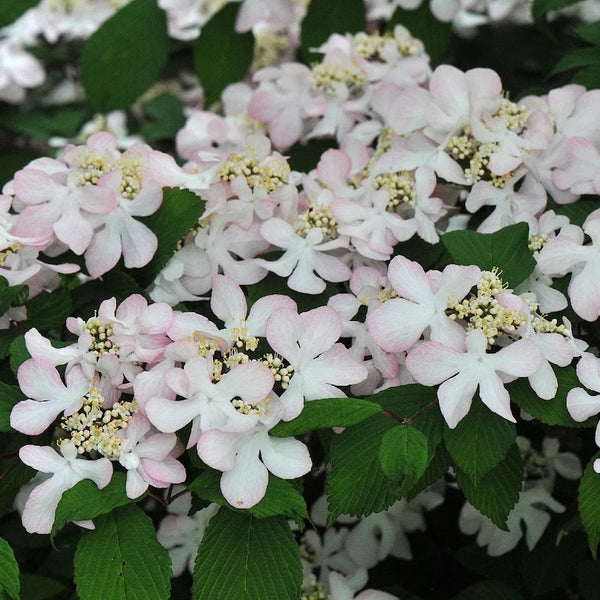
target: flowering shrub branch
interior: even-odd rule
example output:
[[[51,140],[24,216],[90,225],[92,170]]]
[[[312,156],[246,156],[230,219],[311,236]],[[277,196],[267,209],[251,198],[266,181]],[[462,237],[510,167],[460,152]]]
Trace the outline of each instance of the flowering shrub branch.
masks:
[[[232,3],[195,0],[43,0],[0,16],[0,97],[8,116],[0,118],[0,141],[9,135],[15,158],[4,171],[0,208],[0,546],[0,597],[57,598],[329,599],[594,597],[600,578],[595,559],[600,537],[600,471],[598,319],[600,152],[600,87],[577,47],[556,66],[554,76],[583,66],[573,80],[508,94],[502,74],[489,67],[442,62],[498,26],[556,35],[567,22],[587,41],[598,28],[593,1],[527,5],[438,1],[427,4],[369,0],[244,0]],[[82,55],[77,68],[62,54],[63,47]]]

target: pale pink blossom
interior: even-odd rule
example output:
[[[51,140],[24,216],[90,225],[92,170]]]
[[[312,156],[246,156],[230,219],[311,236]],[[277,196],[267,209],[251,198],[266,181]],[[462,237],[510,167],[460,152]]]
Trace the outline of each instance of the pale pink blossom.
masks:
[[[510,421],[516,422],[510,408],[510,396],[505,388],[500,374],[505,374],[515,377],[528,377],[538,369],[540,364],[540,352],[532,342],[522,339],[507,346],[495,353],[487,353],[487,338],[481,331],[474,329],[466,333],[466,352],[462,353],[437,342],[424,342],[414,347],[409,353],[406,360],[406,366],[417,382],[429,386],[441,384],[437,393],[441,412],[450,428],[454,428],[468,412],[477,389],[482,402],[492,411]]]
[[[16,430],[29,435],[38,435],[47,429],[61,412],[67,416],[78,410],[83,405],[83,397],[90,389],[90,380],[78,366],[74,367],[65,374],[66,386],[63,382],[56,368],[42,359],[32,358],[27,360],[19,367],[17,375],[20,387],[28,399],[18,402],[12,410],[10,419],[11,425]]]
[[[50,447],[43,447],[31,445],[24,445],[19,452],[19,456],[24,463],[43,473],[52,473],[51,477],[32,489],[26,501],[22,515],[23,526],[30,533],[47,534],[51,532],[54,521],[56,509],[63,493],[74,486],[83,479],[91,479],[101,489],[108,485],[111,479],[113,470],[111,462],[106,458],[91,460],[80,458],[74,445],[65,441],[60,448],[62,456]]]
[[[266,322],[266,337],[271,347],[294,367],[293,375],[287,388],[281,396],[284,408],[283,420],[289,420],[301,413],[305,401],[321,398],[344,397],[344,393],[335,386],[358,383],[367,377],[367,369],[351,357],[347,349],[340,343],[336,343],[342,332],[342,321],[331,307],[320,307],[298,314],[295,310],[284,308],[274,311]]]
[[[464,329],[445,314],[449,299],[461,300],[480,279],[482,273],[478,267],[450,265],[446,267],[442,273],[435,271],[425,272],[418,263],[398,255],[389,263],[388,276],[391,285],[399,297],[388,300],[368,315],[367,322],[372,338],[385,350],[391,352],[402,352],[413,346],[428,327],[430,331],[430,339],[458,349],[464,348]]]

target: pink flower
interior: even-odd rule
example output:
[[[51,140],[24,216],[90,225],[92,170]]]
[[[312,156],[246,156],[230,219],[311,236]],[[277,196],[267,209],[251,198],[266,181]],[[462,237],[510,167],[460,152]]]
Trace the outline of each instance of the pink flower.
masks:
[[[388,300],[366,317],[369,330],[374,340],[385,350],[391,352],[401,352],[409,349],[420,337],[427,327],[430,327],[430,339],[458,349],[464,348],[464,329],[445,314],[449,299],[461,300],[479,280],[482,274],[478,267],[450,265],[441,273],[434,271],[425,272],[418,263],[398,255],[390,263],[388,270],[389,281],[399,297]]]
[[[184,450],[178,442],[177,436],[169,433],[156,433],[152,435],[147,435],[151,428],[149,422],[143,414],[137,412],[127,424],[119,458],[119,463],[127,469],[126,493],[129,498],[137,498],[145,492],[149,485],[159,488],[165,488],[171,484],[184,482],[186,476],[185,467],[174,458]]]
[[[436,342],[423,342],[410,351],[406,360],[406,366],[417,382],[429,386],[440,384],[438,394],[440,409],[449,427],[453,429],[468,412],[474,395],[478,389],[481,399],[489,409],[510,421],[517,422],[510,411],[510,397],[504,386],[499,373],[517,377],[528,377],[538,369],[540,364],[540,352],[532,342],[522,339],[505,347],[493,354],[487,353],[487,338],[481,331],[474,329],[466,333],[466,352],[462,353]]]
[[[239,508],[250,508],[259,502],[265,494],[268,483],[268,472],[284,479],[294,479],[303,475],[310,471],[312,464],[307,447],[300,441],[292,438],[277,438],[269,436],[268,432],[280,419],[282,409],[277,398],[271,400],[268,411],[252,429],[242,432],[229,432],[212,429],[203,433],[198,442],[198,454],[206,464],[223,472],[220,484],[223,495],[232,506]]]
[[[285,308],[278,309],[269,317],[266,327],[266,336],[270,346],[293,366],[293,374],[288,387],[281,396],[284,408],[283,420],[289,420],[300,414],[305,400],[311,400],[320,398],[345,397],[344,393],[335,386],[358,383],[367,377],[367,371],[364,366],[352,359],[347,349],[340,343],[336,343],[342,332],[342,321],[331,307],[320,307],[300,314],[294,310]]]
[[[27,360],[19,367],[17,376],[21,389],[29,398],[16,404],[11,413],[10,421],[13,428],[28,435],[38,435],[47,429],[61,412],[66,416],[78,410],[83,405],[83,397],[90,389],[90,380],[83,372],[80,367],[74,367],[66,373],[66,386],[62,381],[56,368],[44,360],[33,358]]]
[[[24,463],[43,473],[52,473],[51,477],[35,487],[28,496],[22,515],[22,521],[25,528],[29,533],[37,533],[41,534],[50,533],[54,522],[55,512],[63,493],[83,479],[92,479],[101,490],[110,482],[113,470],[111,462],[106,458],[94,460],[79,459],[75,445],[65,441],[60,448],[62,456],[50,447],[42,447],[31,445],[22,446],[18,454]]]

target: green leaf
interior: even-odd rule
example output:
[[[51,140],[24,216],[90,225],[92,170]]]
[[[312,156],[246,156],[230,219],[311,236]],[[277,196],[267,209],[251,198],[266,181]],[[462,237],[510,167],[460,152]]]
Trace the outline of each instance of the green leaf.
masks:
[[[19,18],[23,13],[39,4],[40,0],[19,0],[18,2],[11,0],[3,0],[0,4],[0,27],[4,27],[11,24]]]
[[[20,583],[19,580],[19,567],[11,547],[4,539],[0,538],[0,596],[7,595],[10,599],[19,600]]]
[[[74,561],[74,579],[80,600],[163,600],[167,600],[170,595],[171,562],[168,553],[156,540],[156,533],[151,519],[133,503],[98,517],[95,521],[96,529],[83,534],[77,546]]]
[[[21,598],[29,600],[63,600],[68,597],[69,592],[63,584],[56,580],[42,575],[31,573],[23,573],[21,576]]]
[[[441,440],[445,424],[439,408],[436,389],[418,384],[408,384],[396,387],[388,388],[372,396],[371,401],[379,403],[386,410],[396,416],[407,420],[426,436],[431,455]]]
[[[15,458],[2,463],[3,476],[0,482],[0,518],[12,510],[16,495],[23,485],[30,481],[36,473],[35,470],[21,462],[17,455]]]
[[[312,52],[315,48],[321,46],[333,32],[342,34],[360,32],[366,29],[365,5],[364,0],[311,0],[304,18],[301,24],[301,49],[303,57],[307,63],[322,59],[322,54]]]
[[[278,478],[270,474],[266,494],[260,502],[246,511],[259,519],[282,515],[294,518],[299,524],[304,519],[308,517],[306,503],[302,495],[289,481]],[[220,492],[220,481],[222,473],[212,469],[207,469],[189,484],[189,489],[202,499],[220,504],[222,506],[231,507]]]
[[[499,463],[505,456],[509,448],[514,442],[516,438],[516,429],[515,425],[489,410],[477,396],[473,401],[469,413],[460,421],[455,429],[445,429],[444,436],[447,448],[455,463],[469,478],[476,486],[484,475]]]
[[[546,208],[554,210],[556,214],[564,215],[568,217],[571,223],[581,227],[591,212],[592,212],[598,208],[598,201],[597,197],[591,196],[583,196],[575,202],[570,204],[558,204],[550,200]]]
[[[544,400],[538,397],[532,389],[526,379],[520,379],[506,385],[512,401],[528,413],[546,425],[556,425],[568,427],[580,427],[596,425],[593,419],[584,423],[579,423],[573,420],[566,407],[566,397],[570,389],[581,386],[574,367],[557,367],[553,365],[553,369],[557,377],[558,383],[558,389],[555,397],[550,400]]]
[[[582,596],[583,600],[597,600],[597,593],[600,588],[600,564],[594,560],[585,560],[577,565],[576,572],[580,592]]]
[[[179,241],[188,233],[191,228],[197,225],[200,216],[204,210],[204,201],[194,193],[186,189],[163,188],[163,200],[161,206],[157,212],[140,220],[156,234],[158,239],[158,249],[152,261],[137,273],[133,271],[134,276],[144,288],[151,283],[175,252]]]
[[[183,111],[183,106],[181,100],[176,96],[169,92],[165,92],[156,96],[142,105],[142,109],[145,117],[150,119],[150,122],[144,124],[141,128],[141,133],[144,138],[149,141],[174,138],[179,130],[184,126],[186,120]]]
[[[387,26],[387,31],[393,31],[394,26],[399,24],[408,29],[412,36],[422,41],[426,51],[429,55],[432,63],[436,65],[440,63],[446,54],[447,49],[451,34],[451,23],[444,23],[440,21],[432,14],[428,3],[422,3],[416,10],[408,10],[398,7],[392,16],[390,21]]]
[[[529,229],[527,223],[519,223],[504,228],[492,234],[483,234],[468,230],[448,232],[442,236],[442,242],[456,263],[460,265],[477,265],[484,270],[491,270],[495,267],[499,269],[502,280],[513,288],[526,279],[532,272],[536,263],[528,247],[528,241]]]
[[[0,382],[0,432],[7,432],[12,431],[10,424],[10,414],[15,404],[21,400],[26,399],[18,386],[9,385],[2,382]]]
[[[444,444],[441,443],[436,446],[435,451],[429,462],[425,471],[419,480],[407,491],[407,499],[413,499],[419,493],[445,476],[452,463],[451,457],[446,449]]]
[[[80,65],[82,82],[90,103],[100,112],[126,108],[136,100],[159,76],[167,60],[169,42],[164,11],[159,8],[155,0],[133,0],[118,11],[98,28],[85,45],[82,51]]]
[[[523,553],[521,564],[522,579],[531,595],[537,597],[555,590],[560,593],[573,575],[577,565],[589,555],[584,532],[578,531],[558,538],[550,525],[543,537],[531,551]]]
[[[594,64],[582,69],[575,74],[573,78],[573,82],[584,86],[590,90],[600,88],[600,64]]]
[[[209,107],[214,103],[219,101],[221,93],[227,85],[242,80],[248,71],[253,59],[254,49],[254,38],[252,32],[236,33],[235,28],[239,5],[228,3],[203,26],[199,37],[194,46],[194,55],[195,69],[204,90],[205,105]]]
[[[503,530],[507,530],[506,523],[509,514],[518,500],[523,484],[523,464],[518,446],[513,444],[502,461],[492,469],[475,485],[463,471],[457,468],[456,473],[457,483],[469,502],[483,514],[491,519],[494,524]]]
[[[100,515],[106,514],[116,508],[131,502],[125,492],[126,474],[119,472],[114,472],[111,481],[104,489],[98,489],[95,483],[88,479],[82,480],[63,494],[57,508],[52,533],[53,535],[69,521],[94,519]]]
[[[28,327],[34,327],[41,331],[46,331],[54,328],[63,329],[66,319],[71,315],[72,307],[71,295],[67,289],[63,288],[59,288],[52,292],[42,292],[27,303],[27,321]]]
[[[532,7],[532,14],[534,21],[539,22],[548,12],[558,10],[582,1],[583,0],[534,0]]]
[[[573,28],[574,33],[582,39],[596,46],[600,45],[600,20],[595,22],[579,25]]]
[[[196,559],[192,597],[196,600],[214,599],[225,600],[255,600],[259,599],[296,600],[300,597],[302,577],[299,547],[293,536],[286,518],[282,516],[259,520],[246,512],[221,509],[211,520],[207,528]]]
[[[589,546],[593,556],[596,560],[598,545],[600,542],[600,503],[598,500],[600,497],[600,474],[596,473],[593,467],[595,460],[600,459],[600,451],[594,455],[584,471],[583,476],[580,482],[578,495],[579,511],[583,525],[588,537]]]
[[[518,591],[504,583],[492,580],[488,580],[478,582],[468,587],[452,598],[452,600],[480,600],[484,598],[491,600],[523,600],[522,596]]]
[[[10,345],[10,365],[11,369],[16,376],[19,367],[23,362],[31,357],[26,347],[24,336],[20,335],[13,340]]]
[[[299,435],[317,429],[333,427],[347,427],[358,423],[373,415],[381,412],[381,405],[369,401],[352,398],[331,398],[307,401],[301,414],[290,422],[281,422],[269,431],[270,435],[278,437],[289,437]]]
[[[47,140],[52,136],[73,137],[78,133],[85,121],[90,119],[92,115],[89,109],[69,107],[49,108],[42,110],[25,111],[20,108],[0,112],[0,123],[9,130],[43,140]]]
[[[362,516],[381,511],[389,507],[398,497],[397,483],[386,476],[379,461],[379,449],[383,434],[397,423],[392,419],[380,414],[348,428],[343,433],[332,436],[330,453],[331,457],[331,469],[328,480],[328,501],[330,512],[329,522],[333,523],[339,514],[349,514],[355,516]]]
[[[595,47],[593,48],[578,48],[570,52],[561,58],[552,70],[552,74],[555,74],[594,64],[600,64],[600,47]]]
[[[33,160],[42,156],[38,153],[30,149],[13,149],[10,153],[0,154],[0,187],[4,187],[4,185],[13,179],[16,172],[24,167]],[[2,116],[0,116],[0,122],[3,122]]]
[[[18,306],[24,304],[28,294],[28,287],[24,285],[9,286],[6,278],[0,276],[0,317],[12,306]]]
[[[402,484],[398,493],[402,493],[412,487],[424,473],[429,461],[428,444],[427,439],[416,427],[405,425],[399,425],[387,431],[383,435],[379,452],[380,463],[385,474],[391,479],[397,480],[402,478]]]

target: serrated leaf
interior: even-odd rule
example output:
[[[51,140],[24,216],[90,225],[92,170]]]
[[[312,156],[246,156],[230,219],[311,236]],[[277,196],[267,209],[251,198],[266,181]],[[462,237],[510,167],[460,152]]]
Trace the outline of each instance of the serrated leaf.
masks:
[[[387,31],[393,31],[394,26],[398,24],[402,25],[410,32],[412,36],[422,41],[426,51],[429,55],[432,63],[437,66],[446,53],[451,33],[451,23],[446,23],[442,22],[433,15],[428,4],[423,2],[418,8],[411,10],[404,9],[400,6],[396,9],[392,17],[387,26]]]
[[[595,21],[595,22],[579,25],[573,28],[573,31],[582,39],[592,44],[596,45],[600,45],[600,21]]]
[[[194,55],[195,69],[204,91],[205,105],[209,107],[215,102],[219,101],[221,93],[227,85],[242,80],[248,71],[253,59],[254,47],[254,37],[251,32],[239,33],[235,32],[235,24],[240,4],[228,3],[218,12],[202,27],[200,35],[194,46]]]
[[[204,201],[194,193],[185,189],[163,188],[163,199],[160,209],[153,214],[140,220],[155,233],[158,239],[158,248],[154,257],[151,262],[138,272],[132,271],[136,280],[140,281],[141,285],[145,287],[151,283],[175,252],[178,243],[189,231],[193,227],[197,225],[198,220],[204,209]]]
[[[134,0],[120,9],[99,27],[86,43],[82,51],[80,65],[82,82],[90,103],[100,112],[126,108],[136,100],[159,76],[167,60],[169,44],[165,12],[158,7],[156,0]]]
[[[426,438],[415,426],[399,425],[385,432],[382,438],[379,453],[380,464],[385,474],[391,479],[402,479],[400,494],[410,489],[424,473],[429,461],[428,443]]]
[[[99,489],[90,479],[82,480],[63,494],[57,508],[52,533],[53,535],[67,523],[76,520],[90,520],[107,513],[116,508],[131,502],[125,492],[126,474],[115,471],[109,484],[105,488]]]
[[[596,47],[592,48],[579,48],[572,51],[562,57],[552,70],[552,74],[555,74],[594,64],[600,64],[600,48]]]
[[[55,328],[63,329],[66,319],[71,315],[72,305],[71,294],[64,288],[59,288],[52,292],[42,292],[27,302],[27,321],[28,327],[34,327],[41,331],[45,331]]]
[[[468,501],[484,515],[490,518],[495,525],[506,531],[506,523],[508,516],[518,500],[523,484],[523,464],[518,446],[514,443],[506,454],[505,458],[491,470],[475,485],[463,470],[456,468],[456,474],[457,484],[465,495]]]
[[[443,443],[436,445],[435,451],[429,462],[425,471],[419,480],[407,492],[407,497],[410,501],[419,493],[436,482],[446,474],[452,463],[452,460]]]
[[[428,387],[418,384],[408,384],[396,387],[388,388],[370,397],[371,401],[379,403],[383,408],[391,413],[389,416],[401,417],[424,434],[428,442],[431,456],[441,439],[445,425],[440,411],[435,388]]]
[[[597,557],[597,551],[600,540],[600,503],[598,500],[600,497],[600,474],[596,473],[593,467],[595,460],[600,459],[600,451],[592,457],[585,469],[579,486],[578,497],[579,511],[583,525],[588,537],[588,541],[591,552],[595,560]]]
[[[566,407],[566,396],[571,389],[581,386],[574,367],[557,367],[553,365],[553,369],[557,377],[558,383],[558,388],[555,398],[548,400],[544,400],[538,397],[524,378],[506,385],[512,401],[528,413],[546,425],[556,425],[568,427],[576,427],[595,426],[595,421],[591,420],[584,423],[578,423],[572,419]]]
[[[341,514],[349,514],[355,516],[362,516],[385,510],[398,498],[397,484],[385,475],[379,460],[379,449],[383,434],[397,423],[385,415],[375,415],[369,419],[346,429],[343,433],[332,436],[330,449],[331,469],[328,479],[328,503],[330,511],[330,524]]]
[[[270,474],[266,494],[260,502],[246,511],[259,519],[280,515],[285,515],[294,519],[299,523],[308,516],[306,503],[301,493],[288,481],[276,477]],[[210,502],[214,502],[222,506],[231,507],[223,496],[220,489],[220,480],[222,473],[212,469],[207,469],[189,484],[189,488],[199,497]]]
[[[196,559],[192,598],[196,600],[255,600],[259,599],[296,600],[301,596],[302,571],[299,548],[285,517],[279,516],[260,520],[245,512],[221,509],[211,520],[207,528]]]
[[[10,414],[15,404],[25,398],[19,387],[10,385],[0,382],[0,432],[7,432],[12,431],[10,424]]]
[[[381,412],[381,405],[369,401],[352,398],[332,398],[312,400],[306,403],[301,414],[290,422],[281,422],[268,432],[275,437],[289,437],[299,435],[317,429],[333,427],[347,427],[360,422],[373,415]]]
[[[504,583],[497,581],[488,580],[478,582],[468,587],[452,598],[452,600],[480,600],[484,598],[492,600],[523,600],[522,596],[518,591]]]
[[[74,558],[74,578],[80,600],[166,600],[170,597],[171,562],[168,553],[156,540],[156,533],[151,519],[133,503],[96,518],[96,530],[85,532],[80,538]]]
[[[480,479],[503,459],[507,451],[516,438],[516,429],[515,425],[489,410],[478,397],[476,397],[467,416],[460,421],[456,428],[444,430],[444,437],[446,446],[456,465],[467,474],[473,483],[477,485]]]
[[[513,289],[530,275],[536,264],[531,252],[528,248],[529,229],[527,223],[517,223],[490,234],[484,234],[468,230],[448,232],[441,237],[442,242],[456,263],[460,265],[476,265],[485,270],[491,270],[495,267],[499,269],[502,280]]]
[[[14,600],[20,600],[19,592],[20,588],[19,575],[19,567],[11,547],[4,539],[0,538],[0,597],[5,595]]]
[[[301,24],[301,50],[305,61],[309,63],[315,60],[321,60],[322,55],[311,51],[322,45],[333,32],[343,34],[360,32],[366,29],[365,5],[364,0],[312,0],[309,5],[305,16]]]

